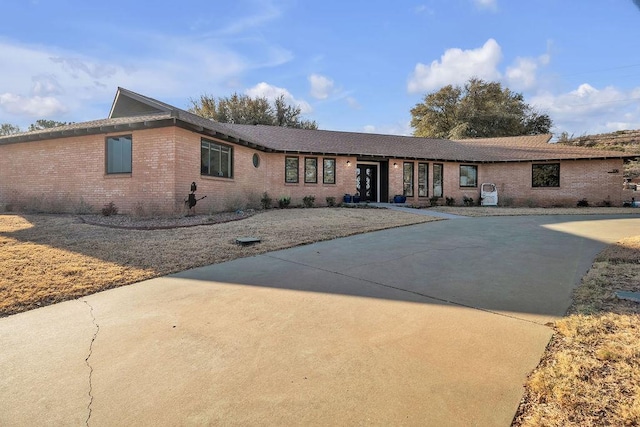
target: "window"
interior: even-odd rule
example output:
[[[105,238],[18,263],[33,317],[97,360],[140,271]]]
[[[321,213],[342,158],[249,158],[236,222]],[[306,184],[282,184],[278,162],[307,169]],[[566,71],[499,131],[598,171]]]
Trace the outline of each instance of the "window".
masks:
[[[232,178],[232,149],[231,147],[202,139],[201,144],[201,174],[203,175],[228,178]]]
[[[443,164],[433,164],[433,196],[438,197],[443,197]]]
[[[127,136],[111,137],[106,138],[106,170],[107,174],[132,173],[132,135]]]
[[[254,153],[252,158],[252,162],[255,168],[258,168],[260,164],[260,156],[256,153]]]
[[[548,163],[546,164],[532,164],[532,187],[560,187],[560,163]]]
[[[477,187],[477,166],[473,165],[460,165],[460,187]]]
[[[336,160],[332,158],[324,158],[323,161],[323,184],[336,184],[335,177],[335,170]]]
[[[418,197],[428,197],[428,169],[429,167],[427,163],[418,163]]]
[[[414,164],[411,162],[405,162],[403,166],[403,195],[406,196],[412,197],[414,193],[413,187],[414,183]]]
[[[305,174],[304,183],[317,183],[317,158],[305,158]]]
[[[285,157],[285,183],[299,183],[299,178],[298,176],[299,172],[299,161],[298,157]]]

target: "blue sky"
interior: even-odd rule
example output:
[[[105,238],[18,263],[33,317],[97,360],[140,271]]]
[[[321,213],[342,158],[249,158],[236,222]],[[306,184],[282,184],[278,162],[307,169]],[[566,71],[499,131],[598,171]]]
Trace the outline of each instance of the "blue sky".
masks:
[[[524,95],[527,103],[550,115],[555,124],[553,131],[579,135],[640,128],[640,1],[626,0],[498,0],[338,1],[266,0],[139,2],[112,0],[108,2],[25,0],[3,0],[3,18],[0,34],[0,123],[11,123],[25,128],[39,118],[78,122],[106,118],[118,85],[185,109],[191,100],[204,93],[219,97],[235,92],[271,98],[284,94],[288,101],[301,107],[307,119],[316,120],[321,129],[400,134],[411,134],[409,110],[427,94],[449,84],[462,84],[473,76],[498,82]]]

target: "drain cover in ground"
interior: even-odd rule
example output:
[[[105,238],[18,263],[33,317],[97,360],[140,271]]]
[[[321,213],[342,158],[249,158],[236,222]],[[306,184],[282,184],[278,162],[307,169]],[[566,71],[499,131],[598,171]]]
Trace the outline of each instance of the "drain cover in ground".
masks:
[[[619,291],[615,291],[615,294],[617,298],[636,302],[640,302],[640,292]]]
[[[261,242],[261,238],[249,237],[242,237],[236,239],[236,243],[245,246],[243,245],[248,245]]]

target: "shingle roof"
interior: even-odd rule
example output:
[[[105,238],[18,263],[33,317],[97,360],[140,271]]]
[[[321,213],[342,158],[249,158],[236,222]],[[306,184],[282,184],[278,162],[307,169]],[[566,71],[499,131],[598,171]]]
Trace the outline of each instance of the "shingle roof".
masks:
[[[543,135],[457,140],[450,140],[350,132],[298,129],[259,125],[241,125],[215,122],[186,111],[119,87],[108,119],[79,123],[48,129],[0,137],[0,144],[74,136],[120,130],[175,125],[185,127],[205,135],[217,137],[263,150],[290,153],[345,155],[367,157],[469,162],[474,163],[606,158],[632,158],[634,154],[549,143],[551,135]]]

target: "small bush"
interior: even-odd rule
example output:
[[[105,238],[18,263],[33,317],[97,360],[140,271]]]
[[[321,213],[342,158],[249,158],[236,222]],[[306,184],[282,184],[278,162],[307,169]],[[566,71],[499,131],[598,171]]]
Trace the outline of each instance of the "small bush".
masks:
[[[81,215],[85,214],[89,214],[94,211],[93,210],[93,206],[92,206],[85,201],[81,196],[79,202],[75,205],[74,209],[74,213],[77,214]]]
[[[286,208],[290,205],[291,199],[289,196],[283,196],[278,199],[278,205],[280,209]]]
[[[464,206],[469,207],[474,205],[474,199],[470,197],[464,196],[463,197],[463,202]]]
[[[445,202],[446,206],[454,206],[455,204],[455,198],[451,197],[445,197]]]
[[[429,198],[430,206],[438,206],[438,202],[440,198],[441,197],[435,196],[433,196]]]
[[[261,206],[263,209],[267,209],[271,208],[272,204],[272,200],[269,196],[267,192],[264,192],[260,201],[261,205]]]
[[[530,199],[526,199],[524,203],[525,203],[526,207],[531,208],[535,208],[537,207],[537,203],[535,200],[528,198]]]
[[[101,212],[103,216],[108,216],[115,215],[118,213],[118,209],[114,202],[112,201],[111,201],[102,208]]]
[[[326,196],[326,202],[327,206],[331,207],[335,207],[336,205],[336,198],[332,196],[328,196],[327,198]]]
[[[303,204],[305,208],[311,208],[314,206],[315,200],[315,196],[311,195],[309,195],[303,197]]]
[[[586,198],[584,198],[577,201],[577,207],[589,207],[589,203]]]

